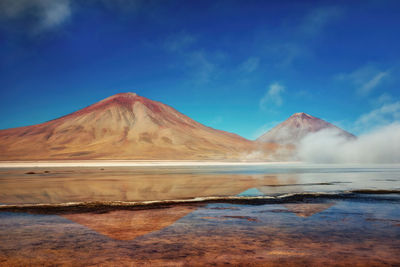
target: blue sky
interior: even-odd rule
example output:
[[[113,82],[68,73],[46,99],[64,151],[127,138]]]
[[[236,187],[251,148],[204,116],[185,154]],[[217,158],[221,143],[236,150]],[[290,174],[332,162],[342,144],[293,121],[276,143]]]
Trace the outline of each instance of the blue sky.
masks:
[[[135,92],[143,96],[172,106],[181,112],[206,125],[239,134],[252,140],[296,112],[305,112],[329,121],[356,134],[367,132],[376,127],[400,120],[400,1],[359,1],[196,1],[60,0],[0,0],[0,129],[36,124],[67,114],[119,92]]]

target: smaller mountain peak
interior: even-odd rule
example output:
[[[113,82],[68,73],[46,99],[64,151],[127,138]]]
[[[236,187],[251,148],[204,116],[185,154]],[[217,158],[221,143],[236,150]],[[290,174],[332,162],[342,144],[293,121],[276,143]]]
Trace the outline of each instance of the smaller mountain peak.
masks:
[[[119,93],[108,97],[99,102],[100,103],[102,103],[112,101],[120,101],[124,102],[129,101],[134,101],[136,97],[138,97],[139,96],[135,93],[129,92],[125,92],[127,93]]]
[[[134,97],[139,96],[135,93],[131,92],[128,92],[124,93],[119,93],[111,96],[108,98],[113,98],[128,97]]]
[[[291,116],[302,116],[306,115],[309,116],[309,115],[303,112],[297,112],[299,113],[295,113]]]
[[[294,117],[307,118],[312,118],[314,117],[308,114],[303,112],[298,112],[300,113],[295,113],[290,117]]]
[[[130,106],[135,102],[141,99],[142,98],[135,93],[129,92],[125,92],[127,93],[119,93],[108,97],[104,99],[93,105],[92,104],[92,108],[95,108],[104,107],[104,105],[112,104],[116,104],[126,106]]]

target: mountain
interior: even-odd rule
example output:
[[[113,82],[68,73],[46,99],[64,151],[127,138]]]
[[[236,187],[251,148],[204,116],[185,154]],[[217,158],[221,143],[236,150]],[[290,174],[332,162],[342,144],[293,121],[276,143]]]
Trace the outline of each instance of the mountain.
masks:
[[[259,137],[256,141],[260,142],[269,143],[275,143],[285,145],[294,145],[299,143],[307,134],[317,132],[324,129],[334,129],[339,131],[340,135],[350,138],[355,138],[355,136],[341,129],[330,123],[320,119],[312,116],[305,113],[295,113],[286,120]]]
[[[99,159],[222,159],[237,158],[251,150],[252,142],[235,134],[210,128],[191,119],[168,105],[142,97],[134,93],[121,93],[107,98],[99,102],[60,118],[36,125],[24,127],[0,130],[0,160]]]

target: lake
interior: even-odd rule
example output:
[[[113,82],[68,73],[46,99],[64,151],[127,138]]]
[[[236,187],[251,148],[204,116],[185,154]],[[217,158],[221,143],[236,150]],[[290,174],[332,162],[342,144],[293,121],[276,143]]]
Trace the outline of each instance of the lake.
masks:
[[[0,265],[9,266],[44,265],[71,265],[75,266],[108,265],[130,266],[135,265],[170,266],[221,265],[251,265],[274,266],[288,265],[305,266],[337,265],[374,266],[391,266],[400,264],[400,165],[323,165],[292,163],[284,164],[270,164],[255,165],[179,166],[31,167],[0,168]]]

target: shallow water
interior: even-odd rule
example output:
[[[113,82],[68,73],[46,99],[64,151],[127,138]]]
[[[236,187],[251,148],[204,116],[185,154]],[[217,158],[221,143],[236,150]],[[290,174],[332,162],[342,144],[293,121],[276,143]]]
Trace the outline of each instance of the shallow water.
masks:
[[[187,199],[198,197],[258,196],[277,196],[289,193],[322,192],[337,193],[352,190],[400,190],[400,166],[369,166],[361,168],[360,166],[310,165],[291,164],[287,166],[281,164],[264,166],[172,167],[141,167],[71,168],[25,168],[0,169],[0,204],[26,204],[113,201],[141,201]]]
[[[0,245],[0,266],[50,265],[87,266],[103,265],[134,266],[148,265],[155,266],[237,265],[274,266],[290,265],[299,266],[396,266],[400,265],[400,169],[395,166],[375,166],[371,168],[327,166],[279,166],[224,167],[189,167],[159,168],[155,171],[150,168],[66,168],[0,169]],[[147,205],[130,205],[130,201],[181,199],[192,199],[196,197],[204,197],[202,201],[174,203],[157,202]],[[23,205],[47,203],[58,204],[68,202],[83,202],[87,204],[71,207]],[[127,201],[124,206],[116,206],[106,201]],[[288,193],[303,197],[286,197]],[[259,195],[273,197],[260,200]],[[221,197],[204,201],[208,197]],[[222,203],[228,200],[235,203]]]
[[[398,202],[383,201],[355,201],[339,200],[324,202],[254,205],[212,204],[175,206],[159,209],[135,210],[116,210],[103,213],[92,212],[84,213],[44,214],[0,212],[0,265],[16,266],[57,264],[81,266],[100,265],[168,265],[177,266],[241,264],[245,266],[252,265],[288,265],[319,266],[323,265],[356,266],[392,266],[400,264],[400,214]]]

